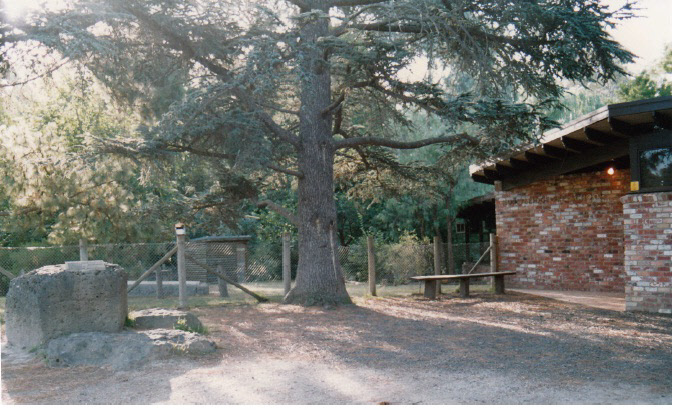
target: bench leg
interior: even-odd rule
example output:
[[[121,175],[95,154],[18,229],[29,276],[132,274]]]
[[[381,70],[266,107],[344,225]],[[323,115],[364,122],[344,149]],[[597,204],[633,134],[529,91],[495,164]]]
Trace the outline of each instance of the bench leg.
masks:
[[[505,294],[505,281],[504,276],[495,276],[494,279],[494,284],[495,294]]]
[[[469,284],[470,278],[460,278],[460,296],[463,298],[468,298],[469,296]]]
[[[425,283],[424,288],[424,296],[427,298],[432,300],[436,298],[436,294],[437,290],[436,283],[438,281],[432,280],[425,280],[424,283]]]

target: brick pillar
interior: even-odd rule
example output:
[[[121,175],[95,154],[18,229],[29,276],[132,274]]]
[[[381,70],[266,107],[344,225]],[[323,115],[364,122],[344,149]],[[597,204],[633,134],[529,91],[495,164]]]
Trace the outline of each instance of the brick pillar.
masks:
[[[662,313],[672,313],[672,307],[672,192],[656,193],[632,194],[622,197],[624,221],[624,264],[627,276],[626,291],[626,310]]]

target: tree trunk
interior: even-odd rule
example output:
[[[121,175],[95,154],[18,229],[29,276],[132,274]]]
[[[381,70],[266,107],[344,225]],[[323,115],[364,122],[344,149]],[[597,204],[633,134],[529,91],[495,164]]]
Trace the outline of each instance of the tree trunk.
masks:
[[[418,225],[419,239],[422,240],[426,237],[425,222],[424,216],[422,211],[420,210],[416,210],[416,214],[418,219]]]
[[[285,302],[308,305],[338,304],[351,303],[345,287],[341,266],[338,259],[338,242],[336,230],[337,215],[333,193],[333,158],[332,149],[326,146],[310,147],[316,149],[300,156],[301,170],[304,176],[298,183],[298,244],[299,258],[295,286],[285,298]]]
[[[330,75],[323,51],[317,44],[318,37],[327,37],[329,33],[328,19],[319,17],[311,17],[301,23],[300,34],[301,42],[307,46],[303,51],[301,100],[299,133],[301,140],[298,149],[298,166],[303,175],[298,182],[298,245],[299,257],[295,287],[285,296],[285,303],[315,305],[351,303],[345,285],[341,267],[338,259],[337,214],[334,196],[334,178],[333,171],[334,151],[331,128],[331,116],[323,113],[331,102],[331,84]]]

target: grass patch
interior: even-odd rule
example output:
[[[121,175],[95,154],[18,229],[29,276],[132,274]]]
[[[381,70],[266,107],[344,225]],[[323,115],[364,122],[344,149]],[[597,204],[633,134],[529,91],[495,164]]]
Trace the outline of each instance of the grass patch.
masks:
[[[130,318],[128,317],[129,316],[125,317],[124,327],[133,328],[136,326],[136,322],[135,320]]]
[[[207,296],[201,295],[199,296],[192,296],[188,297],[187,304],[189,308],[209,307],[215,307],[231,305],[249,304],[253,304],[257,303],[254,299],[246,295],[234,296],[224,298],[214,295]],[[145,309],[156,308],[177,309],[179,305],[178,297],[169,297],[162,299],[158,299],[152,296],[144,297],[133,296],[128,298],[128,307],[129,311],[141,310]],[[272,297],[264,295],[274,302],[276,298],[281,302],[281,298]]]
[[[208,330],[205,326],[201,325],[200,325],[196,327],[190,327],[184,319],[181,319],[177,321],[178,322],[174,325],[174,329],[179,330],[206,335],[208,334]]]

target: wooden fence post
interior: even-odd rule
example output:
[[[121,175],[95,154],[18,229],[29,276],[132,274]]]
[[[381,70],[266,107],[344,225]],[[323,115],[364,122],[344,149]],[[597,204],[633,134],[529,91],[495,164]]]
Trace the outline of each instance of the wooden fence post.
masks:
[[[464,261],[466,262],[470,262],[471,261],[470,250],[470,240],[469,225],[469,221],[465,219],[465,230],[464,235],[465,247],[464,251],[465,255]]]
[[[185,241],[185,229],[182,224],[176,224],[177,259],[179,297],[179,308],[183,309],[187,308],[186,279],[186,272],[185,249],[186,244]]]
[[[447,238],[448,236],[447,245],[447,259],[446,257],[447,273],[449,275],[454,275],[455,271],[454,247],[452,237],[453,230],[454,220],[448,220],[447,225]]]
[[[490,268],[491,272],[498,272],[498,244],[496,234],[492,233],[489,235],[490,245]],[[498,279],[495,277],[491,277],[491,284],[496,294],[504,294],[504,278],[503,276]]]
[[[434,275],[441,275],[442,271],[442,267],[441,254],[442,251],[441,246],[441,240],[440,236],[434,236],[433,243],[434,272]],[[435,290],[436,296],[441,295],[441,285],[440,280],[436,282],[436,292]]]
[[[237,282],[240,283],[244,283],[246,278],[245,279],[246,271],[246,244],[236,243],[236,248]]]
[[[15,275],[7,270],[1,267],[0,268],[0,274],[2,274],[7,277],[7,278],[11,280],[11,279],[15,278]]]
[[[88,261],[88,256],[87,239],[83,238],[79,240],[79,247],[80,261]]]
[[[223,277],[218,276],[218,283],[219,295],[224,298],[229,296],[229,294],[227,284],[222,278]],[[217,265],[217,272],[222,276],[226,276],[226,273],[224,268],[222,264]]]
[[[163,277],[164,269],[158,269],[155,271],[156,279],[156,288],[157,298],[161,300],[164,296],[163,291]]]
[[[290,233],[284,232],[282,236],[282,276],[284,287],[284,297],[290,292],[291,288],[291,240]]]
[[[368,265],[368,272],[369,294],[372,296],[376,296],[376,264],[374,244],[374,236],[368,236],[367,239]]]

